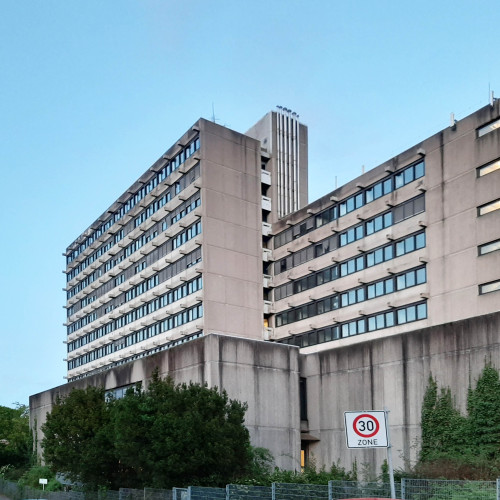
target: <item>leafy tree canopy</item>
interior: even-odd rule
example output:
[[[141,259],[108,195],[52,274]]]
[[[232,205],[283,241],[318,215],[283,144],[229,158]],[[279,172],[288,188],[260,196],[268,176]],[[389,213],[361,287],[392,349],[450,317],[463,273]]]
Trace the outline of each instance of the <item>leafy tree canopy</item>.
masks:
[[[456,408],[449,388],[438,390],[436,381],[431,377],[423,400],[421,419],[422,440],[418,469],[431,478],[433,471],[440,471],[441,476],[450,478],[485,479],[496,478],[500,469],[500,377],[498,371],[490,365],[486,365],[477,381],[475,388],[469,387],[467,401],[467,415],[462,415]]]
[[[47,418],[46,422],[42,427],[44,434],[42,444],[45,462],[54,470],[63,473],[72,481],[85,483],[91,488],[99,486],[111,486],[118,467],[118,461],[115,457],[113,446],[111,405],[106,403],[104,390],[100,388],[89,387],[84,390],[73,390],[66,398],[58,398]]]
[[[32,440],[29,425],[29,415],[27,407],[23,405],[17,405],[17,408],[9,408],[4,406],[0,406],[0,467],[9,466],[16,468],[21,468],[29,466],[32,455]]]
[[[193,383],[177,385],[170,379],[162,380],[156,370],[146,390],[139,386],[129,390],[120,400],[106,399],[103,389],[90,387],[85,390],[73,390],[66,398],[57,400],[43,427],[45,437],[42,443],[46,463],[72,480],[82,482],[92,489],[101,486],[114,487],[148,487],[165,488],[188,485],[223,485],[245,473],[251,465],[252,457],[248,431],[244,425],[246,405],[228,398],[226,392]]]

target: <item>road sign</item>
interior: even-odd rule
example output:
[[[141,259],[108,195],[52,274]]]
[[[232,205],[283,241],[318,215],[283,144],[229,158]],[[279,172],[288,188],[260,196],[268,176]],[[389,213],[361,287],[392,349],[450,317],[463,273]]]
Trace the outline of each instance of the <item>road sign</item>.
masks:
[[[360,412],[348,411],[344,413],[347,448],[373,448],[388,447],[388,442],[385,415],[385,411],[362,411]]]

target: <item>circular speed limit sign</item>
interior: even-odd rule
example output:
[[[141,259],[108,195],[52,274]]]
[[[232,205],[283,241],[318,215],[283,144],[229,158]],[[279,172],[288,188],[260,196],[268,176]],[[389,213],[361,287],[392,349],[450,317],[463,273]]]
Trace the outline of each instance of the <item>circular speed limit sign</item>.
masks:
[[[344,412],[347,446],[350,448],[363,448],[384,447],[388,447],[385,420],[385,412],[381,411],[366,411],[364,412]]]
[[[379,432],[380,426],[378,419],[368,413],[364,413],[359,415],[354,419],[353,426],[354,431],[362,438],[369,438],[374,436]]]

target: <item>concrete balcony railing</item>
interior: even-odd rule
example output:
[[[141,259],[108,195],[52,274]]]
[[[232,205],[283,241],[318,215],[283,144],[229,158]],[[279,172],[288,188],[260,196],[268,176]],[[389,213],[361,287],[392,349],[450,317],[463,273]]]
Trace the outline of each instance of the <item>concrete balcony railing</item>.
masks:
[[[265,170],[261,170],[261,181],[262,183],[267,185],[271,185],[271,173]]]
[[[269,275],[263,275],[263,284],[264,288],[271,288],[273,285],[272,281],[272,277]]]
[[[262,197],[262,209],[267,211],[271,211],[271,200],[269,197],[263,196]]]
[[[272,225],[268,223],[264,222],[262,222],[262,232],[263,236],[269,236],[271,233]]]

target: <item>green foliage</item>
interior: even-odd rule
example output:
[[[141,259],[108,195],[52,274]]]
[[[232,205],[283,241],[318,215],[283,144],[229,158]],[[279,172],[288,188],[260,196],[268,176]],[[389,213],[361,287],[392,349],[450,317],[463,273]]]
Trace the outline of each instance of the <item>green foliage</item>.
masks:
[[[255,469],[251,470],[249,475],[236,480],[234,484],[245,484],[252,485],[269,486],[274,482],[280,483],[303,484],[319,484],[326,485],[331,480],[347,480],[345,481],[357,480],[357,466],[354,462],[352,471],[347,471],[337,464],[333,464],[328,470],[324,467],[317,469],[313,458],[309,464],[301,471],[293,471],[276,468],[271,469],[272,457],[268,450],[257,448],[252,451],[259,453],[263,452],[266,457],[265,466],[256,473]]]
[[[103,390],[90,387],[85,390],[74,390],[65,398],[57,401],[43,428],[45,437],[42,443],[45,461],[55,470],[62,472],[72,481],[84,483],[91,490],[101,486],[112,488],[125,487],[140,488],[144,487],[165,488],[188,485],[219,486],[231,482],[251,469],[252,457],[248,431],[244,425],[246,405],[228,398],[227,393],[196,384],[175,385],[171,379],[162,380],[156,370],[146,391],[139,386],[128,391],[122,399],[105,401]]]
[[[475,388],[469,388],[467,404],[467,416],[462,416],[453,403],[450,388],[438,390],[436,381],[431,377],[423,401],[421,419],[422,440],[419,462],[416,467],[416,472],[427,477],[442,477],[457,479],[495,479],[500,471],[500,379],[498,371],[488,364],[479,377]]]
[[[42,485],[39,484],[39,479],[43,478],[49,480],[45,488],[48,491],[58,491],[62,489],[62,485],[57,481],[54,474],[49,467],[45,466],[34,466],[27,470],[19,480],[18,483],[21,486],[28,486],[32,488],[42,489]]]
[[[500,379],[498,371],[488,364],[484,369],[478,381],[475,389],[470,389],[468,395],[467,409],[469,417],[468,440],[470,445],[474,447],[480,455],[488,459],[500,459]]]
[[[3,475],[7,476],[14,474],[16,470],[23,471],[32,464],[33,457],[32,438],[29,426],[29,417],[28,408],[23,405],[17,405],[16,409],[0,406],[0,467],[11,466],[4,469]]]
[[[456,408],[452,400],[451,392],[449,388],[443,389],[438,393],[436,381],[430,376],[428,387],[425,394],[422,409],[421,425],[422,435],[422,445],[420,455],[420,459],[424,461],[434,459],[441,457],[443,452],[455,454],[459,452],[463,446],[463,434],[467,425],[467,421]]]
[[[223,485],[247,470],[251,461],[248,430],[243,426],[246,405],[228,398],[227,393],[196,384],[175,385],[171,379],[161,380],[156,372],[147,390],[143,391],[139,389],[127,392],[126,396],[117,402],[114,414],[116,451],[122,465],[127,468],[129,486],[144,485],[160,488],[192,484],[208,486]]]
[[[119,466],[118,461],[115,457],[113,447],[112,422],[111,413],[112,403],[106,403],[103,389],[92,387],[82,390],[73,390],[66,398],[58,398],[42,429],[45,435],[42,443],[45,461],[52,469],[64,473],[71,481],[82,482],[94,489],[99,485],[111,485]]]

